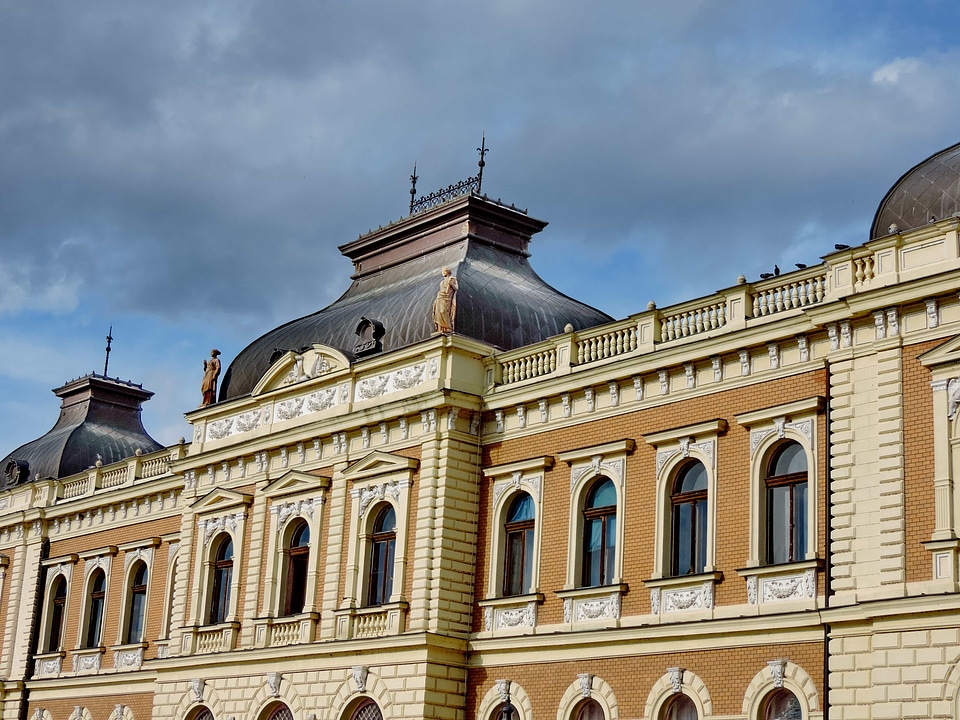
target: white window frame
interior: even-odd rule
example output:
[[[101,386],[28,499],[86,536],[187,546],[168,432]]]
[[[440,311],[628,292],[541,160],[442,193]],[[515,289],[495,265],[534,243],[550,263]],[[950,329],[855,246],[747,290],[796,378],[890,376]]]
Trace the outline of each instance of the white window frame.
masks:
[[[336,613],[336,634],[338,638],[354,637],[355,631],[355,619],[362,615],[386,613],[386,635],[403,633],[404,614],[407,606],[406,591],[407,544],[409,533],[409,516],[414,473],[420,464],[417,460],[378,451],[374,451],[334,476],[334,482],[345,482],[350,488],[350,512],[345,573],[344,596]],[[368,608],[366,602],[369,572],[369,544],[372,533],[372,526],[384,502],[393,506],[397,521],[392,594],[388,603]]]
[[[69,615],[73,569],[79,559],[79,555],[71,555],[48,559],[41,562],[42,566],[47,570],[45,581],[43,614],[41,624],[39,650],[38,655],[62,654],[65,649],[66,627],[66,619]],[[52,588],[57,577],[63,576],[66,584],[66,595],[64,605],[64,615],[60,641],[58,645],[59,650],[46,651],[51,641],[49,636],[53,602]]]
[[[160,538],[150,538],[149,540],[132,543],[120,546],[120,550],[124,552],[123,589],[119,623],[116,645],[133,645],[146,644],[146,637],[147,620],[151,604],[152,589],[154,582],[153,563],[155,547],[160,545]],[[144,607],[144,638],[138,641],[133,641],[126,637],[128,624],[130,619],[130,607],[132,591],[133,568],[140,560],[146,564],[147,574],[146,593]]]
[[[80,651],[91,651],[107,646],[106,637],[106,622],[110,605],[111,572],[113,557],[119,551],[115,545],[109,547],[80,553],[78,557],[84,561],[80,619],[75,650]],[[98,645],[90,647],[84,645],[86,638],[90,616],[90,598],[92,577],[97,569],[104,571],[104,599]]]

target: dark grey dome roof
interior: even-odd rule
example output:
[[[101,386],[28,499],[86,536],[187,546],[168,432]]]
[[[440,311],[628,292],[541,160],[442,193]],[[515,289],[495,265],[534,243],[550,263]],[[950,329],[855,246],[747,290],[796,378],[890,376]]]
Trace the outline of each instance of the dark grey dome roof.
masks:
[[[133,456],[138,449],[145,453],[161,450],[163,446],[147,434],[141,422],[141,404],[154,394],[135,384],[91,374],[71,381],[53,391],[61,400],[60,416],[53,428],[41,437],[19,447],[0,461],[0,490],[37,478],[63,478],[94,466],[99,458],[106,465]]]
[[[912,168],[897,181],[881,202],[875,215],[870,234],[871,239],[890,234],[890,227],[895,224],[900,233],[921,227],[933,221],[955,216],[960,212],[960,143],[933,155]]]
[[[442,268],[448,267],[458,280],[455,332],[502,349],[520,347],[562,333],[568,323],[578,330],[612,321],[611,316],[564,295],[547,284],[529,267],[527,248],[531,236],[547,224],[509,207],[472,194],[378,230],[340,249],[354,261],[357,272],[347,293],[327,308],[274,329],[251,343],[235,358],[222,379],[220,401],[249,394],[280,353],[300,350],[315,343],[328,344],[352,358],[357,339],[355,332],[362,316],[384,325],[383,351],[390,351],[422,341],[433,335],[432,308],[440,283]]]

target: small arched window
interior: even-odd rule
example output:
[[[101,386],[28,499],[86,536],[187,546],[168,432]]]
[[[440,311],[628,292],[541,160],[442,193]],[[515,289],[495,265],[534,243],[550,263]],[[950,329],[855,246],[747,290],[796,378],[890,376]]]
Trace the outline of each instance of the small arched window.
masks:
[[[760,717],[764,720],[802,720],[802,710],[799,701],[793,693],[786,689],[781,688],[773,692],[764,700],[763,707]]]
[[[504,557],[503,596],[512,596],[532,592],[531,584],[532,580],[534,531],[535,527],[535,510],[533,500],[529,494],[522,492],[514,498],[508,509],[504,526]]]
[[[617,501],[616,490],[611,480],[603,478],[596,482],[589,492],[584,505],[583,518],[582,572],[581,582],[583,587],[593,587],[611,584],[615,575],[617,523]]]
[[[50,616],[48,638],[46,646],[47,652],[56,652],[61,648],[64,625],[65,610],[67,591],[66,579],[61,575],[54,580],[51,593],[52,597],[50,608]]]
[[[351,720],[383,720],[381,711],[376,702],[370,700],[360,704],[352,715]]]
[[[106,585],[105,574],[102,569],[96,569],[90,579],[89,588],[87,621],[84,647],[88,648],[99,647],[101,638],[103,621]]]
[[[143,562],[138,561],[131,575],[129,591],[128,617],[126,635],[126,643],[137,643],[143,640],[144,625],[146,606],[147,582],[147,565]]]
[[[310,534],[309,525],[304,521],[299,521],[290,535],[286,572],[286,582],[284,598],[283,614],[287,616],[303,612],[306,594],[308,565],[310,546]]]
[[[295,720],[292,712],[285,704],[280,704],[271,711],[267,717],[267,720]]]
[[[209,624],[216,624],[223,623],[228,615],[229,611],[234,552],[232,538],[228,535],[224,535],[218,545],[213,564],[212,589],[209,619]]]
[[[379,512],[375,520],[370,544],[369,565],[369,580],[367,598],[367,605],[371,607],[388,603],[393,591],[393,575],[396,540],[396,514],[392,505],[387,504]]]
[[[663,716],[663,720],[697,720],[698,716],[696,706],[690,697],[682,694],[677,694],[668,702]]]
[[[588,699],[581,703],[578,707],[575,720],[604,720],[604,713],[602,708],[596,700]]]
[[[702,573],[706,566],[707,542],[707,492],[708,484],[706,467],[701,463],[695,460],[682,467],[676,478],[671,496],[672,508],[672,575],[679,576]]]
[[[766,485],[766,557],[768,564],[775,564],[801,561],[806,558],[807,546],[808,470],[806,454],[802,446],[796,442],[786,442],[777,447],[770,459],[767,470]]]
[[[201,707],[196,711],[192,717],[192,720],[214,720],[214,717],[212,711],[205,707]]]

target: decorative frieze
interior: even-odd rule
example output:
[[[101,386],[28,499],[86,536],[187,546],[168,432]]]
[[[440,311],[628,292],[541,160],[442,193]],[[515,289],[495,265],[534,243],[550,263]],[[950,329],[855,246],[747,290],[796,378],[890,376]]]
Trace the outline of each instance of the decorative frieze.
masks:
[[[236,532],[238,525],[245,517],[243,510],[235,513],[229,513],[217,518],[198,520],[198,528],[204,539],[204,545],[208,546],[213,537],[218,533],[223,531]]]
[[[138,647],[130,649],[114,651],[114,669],[121,670],[127,669],[131,670],[138,669],[142,666],[143,660],[143,647]]]
[[[750,376],[750,356],[749,351],[745,349],[740,349],[738,354],[741,372],[741,376]]]

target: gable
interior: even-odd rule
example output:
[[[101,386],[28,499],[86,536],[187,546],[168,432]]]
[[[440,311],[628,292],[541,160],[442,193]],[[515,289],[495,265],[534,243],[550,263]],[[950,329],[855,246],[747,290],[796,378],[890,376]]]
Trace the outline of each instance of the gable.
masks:
[[[320,377],[335,376],[349,370],[350,364],[345,355],[335,349],[319,344],[314,345],[300,352],[288,351],[274,362],[256,385],[251,394],[256,396],[269,391],[287,387]]]
[[[420,461],[380,451],[373,451],[343,471],[342,475],[350,481],[355,481],[377,476],[400,472],[408,474],[416,470]]]

